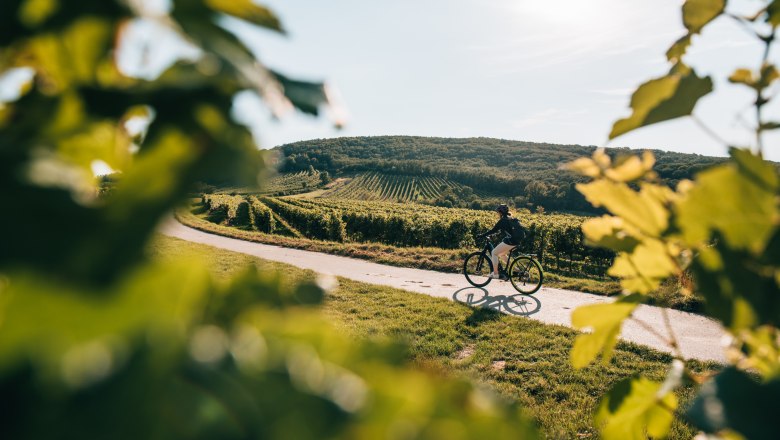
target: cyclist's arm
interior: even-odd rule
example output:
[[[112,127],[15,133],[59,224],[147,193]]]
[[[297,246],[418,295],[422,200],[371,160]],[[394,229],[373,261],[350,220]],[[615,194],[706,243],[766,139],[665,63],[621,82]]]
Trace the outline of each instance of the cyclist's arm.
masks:
[[[499,231],[503,229],[501,226],[502,226],[502,222],[500,219],[493,228],[489,231],[482,234],[480,235],[483,237],[494,234]]]

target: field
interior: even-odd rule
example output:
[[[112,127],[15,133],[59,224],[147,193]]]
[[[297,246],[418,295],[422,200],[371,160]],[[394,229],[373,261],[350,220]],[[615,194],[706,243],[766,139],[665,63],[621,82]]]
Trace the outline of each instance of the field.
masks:
[[[323,173],[316,171],[301,171],[287,173],[275,174],[264,180],[262,186],[259,190],[255,188],[237,187],[223,187],[215,188],[213,192],[220,194],[240,194],[244,195],[253,194],[273,195],[278,196],[297,194],[305,192],[311,191],[323,185]]]
[[[436,207],[416,204],[325,198],[253,197],[204,194],[201,211],[209,221],[277,234],[340,242],[377,243],[401,247],[431,247],[447,249],[474,249],[477,245],[475,236],[490,229],[496,221],[495,214],[488,211]],[[523,251],[534,254],[548,268],[566,275],[584,277],[603,277],[611,262],[612,253],[585,246],[580,229],[583,217],[566,214],[539,215],[521,211],[516,214],[528,229]],[[256,209],[272,211],[276,226],[257,222]]]
[[[420,367],[448,375],[465,375],[483,384],[508,399],[520,402],[526,413],[534,419],[548,438],[597,438],[597,432],[591,421],[591,416],[599,398],[617,381],[635,374],[642,374],[655,380],[663,380],[670,356],[632,344],[619,343],[614,358],[607,367],[598,363],[582,370],[572,370],[568,358],[575,332],[565,327],[546,325],[527,319],[507,316],[483,309],[473,309],[458,303],[394,289],[340,279],[339,287],[326,296],[321,312],[337,327],[357,338],[389,338],[405,340],[409,348],[408,359]],[[151,247],[152,254],[161,259],[176,259],[192,252],[209,261],[213,271],[221,277],[228,277],[247,265],[255,265],[265,270],[282,270],[290,282],[314,276],[312,272],[214,248],[161,237]],[[687,425],[676,419],[669,438],[691,438],[694,433]],[[692,390],[686,386],[677,393],[684,404],[690,398]],[[715,365],[692,362],[694,370],[713,369]]]
[[[398,175],[388,175],[374,172],[370,172],[357,175],[346,183],[331,190],[324,192],[321,197],[328,198],[361,200],[370,201],[413,202],[434,201],[449,192],[457,194],[469,192],[481,197],[489,197],[489,194],[474,191],[469,187],[438,177],[418,177]]]
[[[354,257],[391,265],[460,273],[464,256],[478,248],[473,236],[487,230],[496,222],[495,214],[490,211],[439,207],[414,203],[346,199],[346,193],[320,189],[292,196],[278,197],[259,194],[255,196],[233,192],[234,196],[226,194],[204,194],[200,199],[194,199],[192,209],[177,212],[178,219],[187,225],[205,231],[247,240]],[[612,259],[612,252],[587,247],[579,229],[585,217],[569,214],[534,214],[523,209],[515,213],[527,227],[529,232],[523,251],[536,254],[545,269],[545,285],[611,296],[620,292],[618,283],[605,275]],[[685,280],[672,278],[651,294],[651,304],[700,313],[704,305],[697,296],[679,294]],[[334,185],[330,189],[347,187],[342,183]],[[291,188],[292,176],[286,179]],[[300,177],[312,177],[304,173]]]
[[[467,207],[481,209],[499,203],[505,199],[486,191],[477,191],[470,187],[445,178],[388,174],[375,172],[353,173],[342,175],[334,179],[326,172],[312,170],[276,174],[266,179],[262,187],[256,190],[244,187],[219,187],[206,192],[235,195],[245,195],[252,194],[277,197],[282,196],[296,196],[306,198],[323,198],[374,201],[387,201],[401,203],[413,202],[446,207]]]

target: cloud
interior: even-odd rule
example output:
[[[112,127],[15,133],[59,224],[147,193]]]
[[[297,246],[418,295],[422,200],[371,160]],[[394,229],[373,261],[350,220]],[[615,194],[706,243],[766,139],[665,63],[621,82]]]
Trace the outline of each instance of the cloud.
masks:
[[[587,114],[588,110],[568,110],[556,108],[548,108],[534,113],[524,118],[512,122],[512,126],[516,128],[526,128],[543,124],[562,125],[571,125],[576,124],[576,119],[580,116]]]
[[[626,97],[632,95],[635,90],[636,90],[636,86],[630,86],[628,87],[621,87],[602,89],[595,89],[588,91],[591,93],[609,96],[615,96]]]

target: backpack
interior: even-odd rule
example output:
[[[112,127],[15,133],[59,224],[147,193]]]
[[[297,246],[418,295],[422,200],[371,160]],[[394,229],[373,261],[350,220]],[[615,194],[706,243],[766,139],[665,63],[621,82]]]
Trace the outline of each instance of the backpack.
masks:
[[[511,233],[512,239],[519,243],[521,241],[526,238],[526,228],[521,225],[519,219],[515,218],[511,218],[510,223]]]

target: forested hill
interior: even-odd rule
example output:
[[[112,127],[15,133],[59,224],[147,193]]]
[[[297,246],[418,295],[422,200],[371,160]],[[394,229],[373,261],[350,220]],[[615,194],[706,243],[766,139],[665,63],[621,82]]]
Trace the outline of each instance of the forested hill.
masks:
[[[563,210],[589,210],[589,206],[574,189],[572,185],[582,179],[569,172],[560,170],[560,165],[583,156],[589,156],[596,148],[592,146],[563,145],[485,138],[445,138],[402,136],[379,136],[375,137],[349,137],[304,141],[280,146],[280,170],[285,171],[307,170],[311,167],[337,175],[345,172],[376,171],[391,174],[441,176],[476,189],[512,198],[516,204],[542,206],[546,209]],[[698,171],[725,159],[691,154],[654,151],[657,159],[656,170],[661,178],[670,185],[675,185],[680,179],[689,178]],[[632,153],[629,149],[607,149],[611,156]]]

